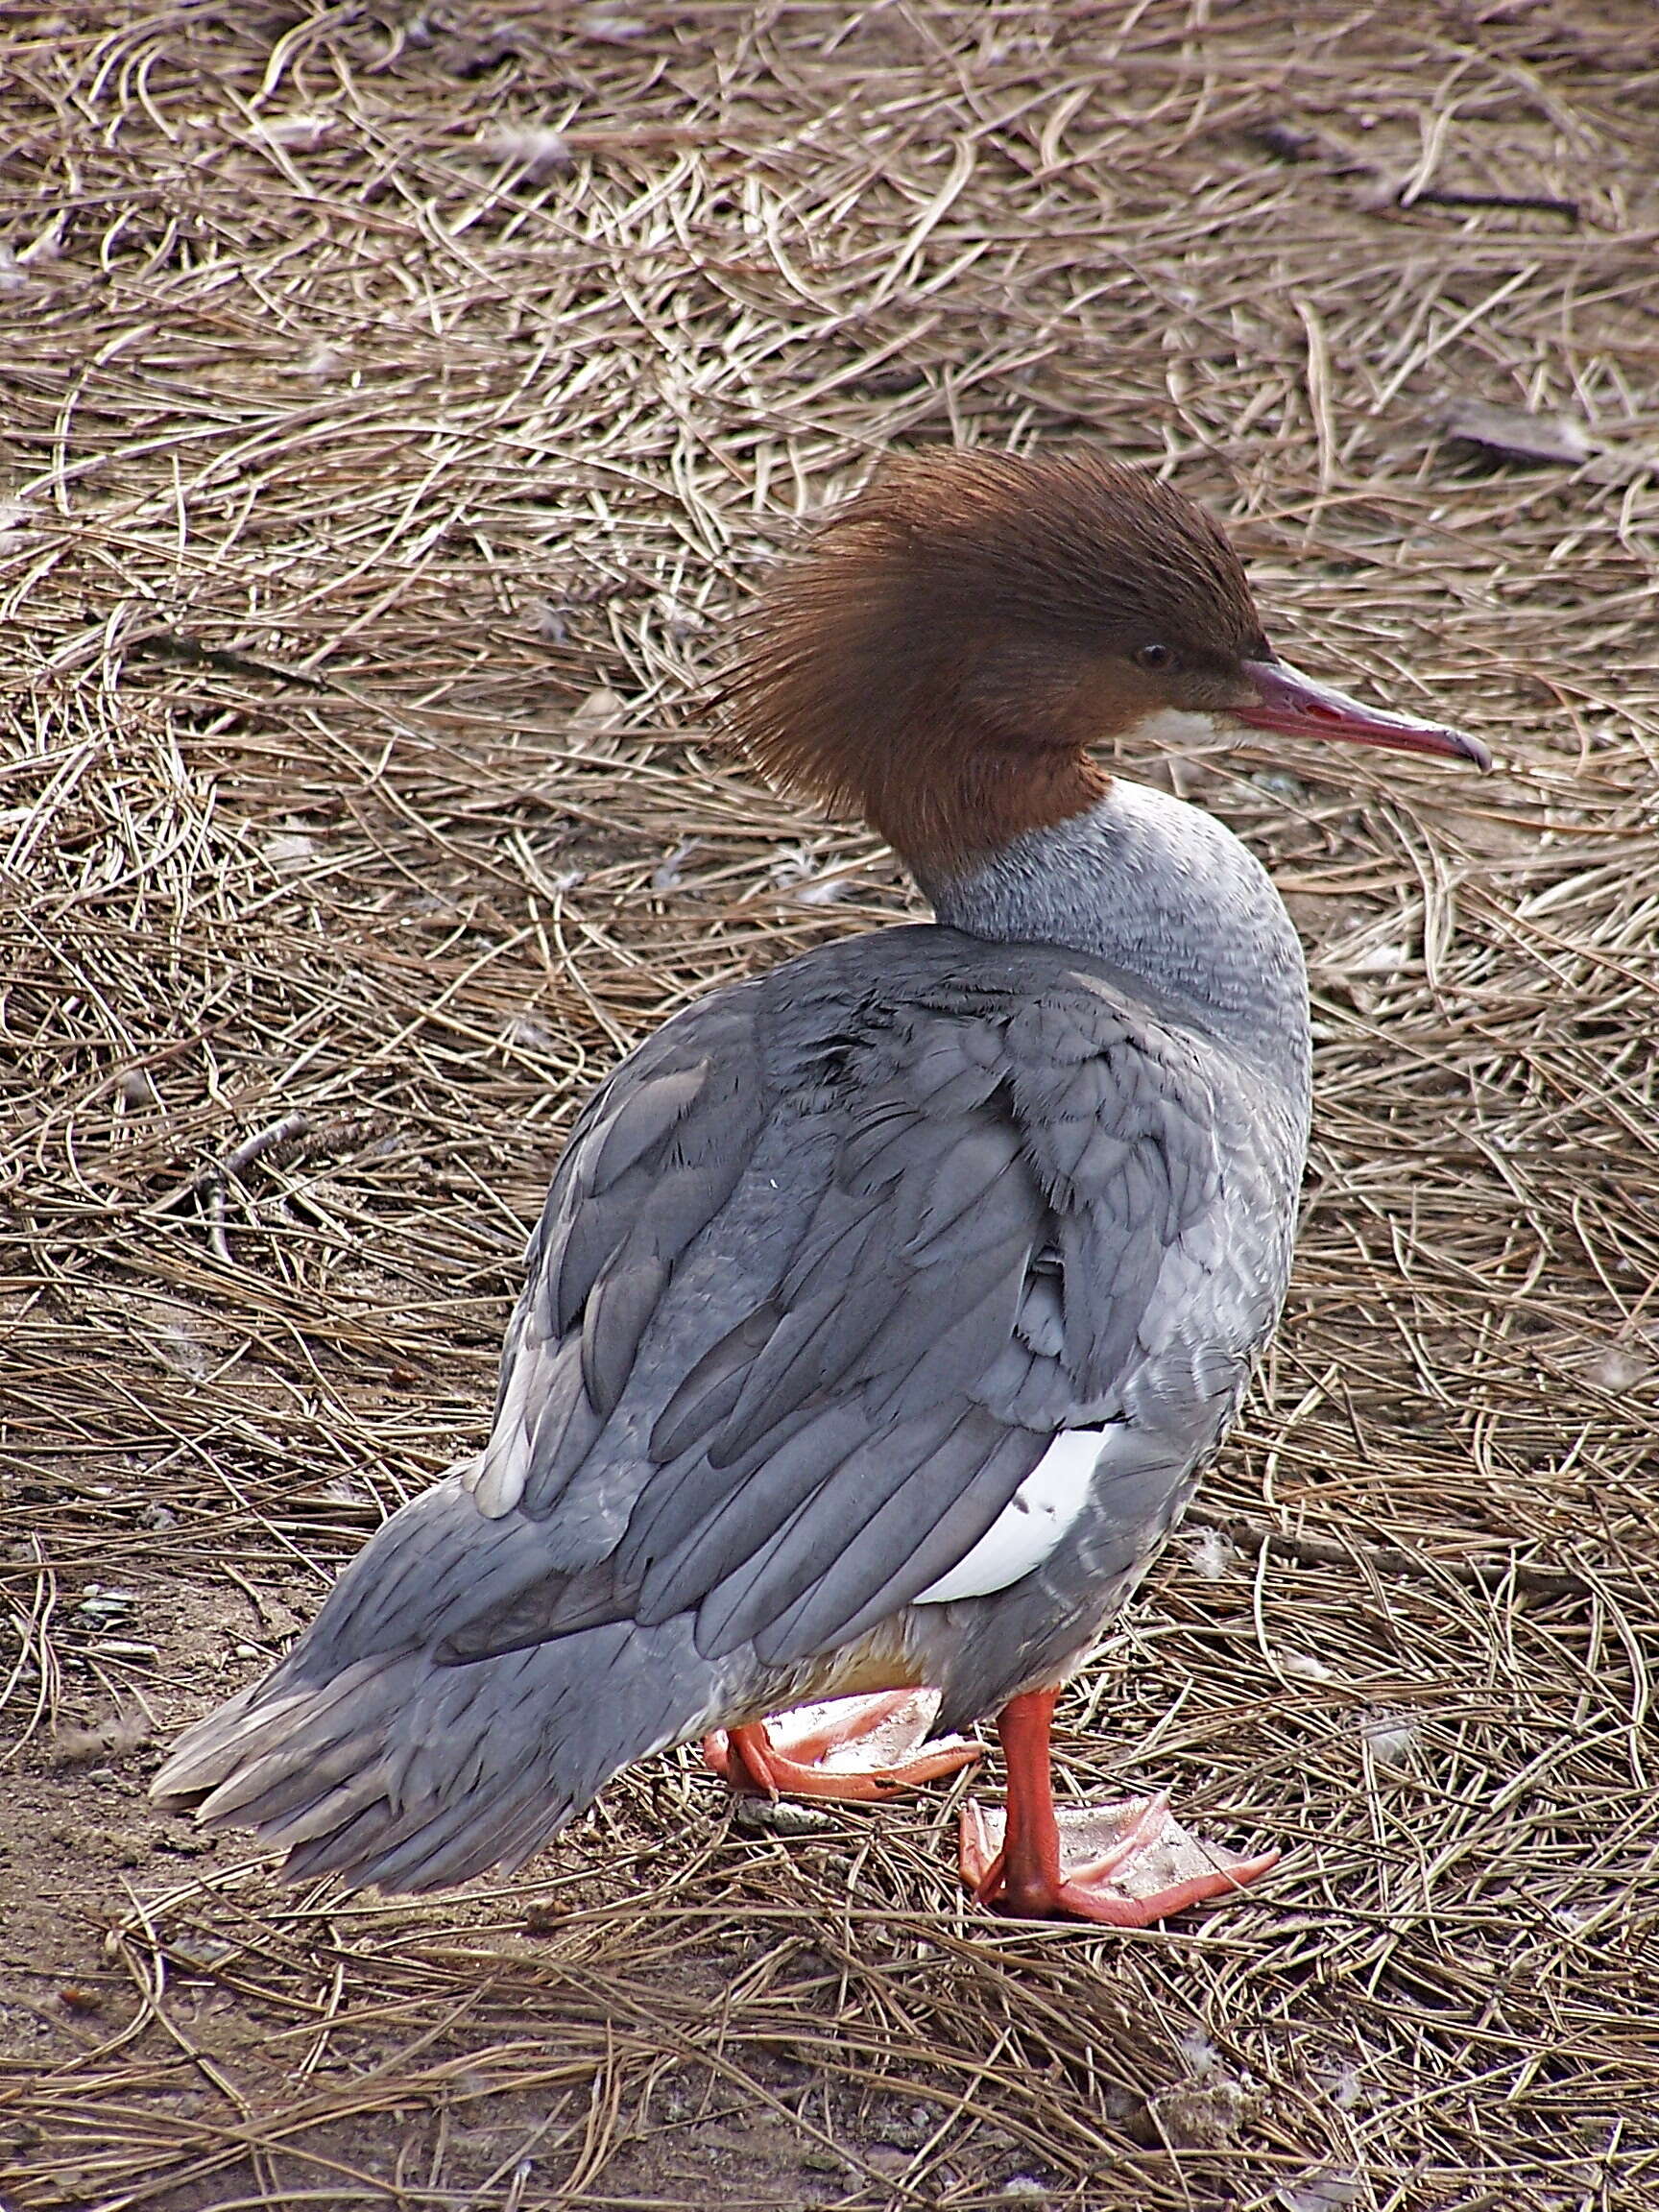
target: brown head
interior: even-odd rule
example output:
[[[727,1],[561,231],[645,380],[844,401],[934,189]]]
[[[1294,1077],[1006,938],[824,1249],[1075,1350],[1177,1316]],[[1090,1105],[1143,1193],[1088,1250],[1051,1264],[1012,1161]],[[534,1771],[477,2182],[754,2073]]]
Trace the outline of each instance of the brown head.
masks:
[[[1209,514],[1153,476],[1093,455],[1033,461],[994,453],[944,451],[892,463],[874,487],[823,525],[806,556],[781,572],[750,624],[724,701],[739,739],[765,773],[841,810],[857,810],[926,877],[953,874],[1022,832],[1058,823],[1091,805],[1108,782],[1091,749],[1130,740],[1170,710],[1315,736],[1334,736],[1482,760],[1475,742],[1434,725],[1381,713],[1299,675],[1272,654],[1238,557]]]

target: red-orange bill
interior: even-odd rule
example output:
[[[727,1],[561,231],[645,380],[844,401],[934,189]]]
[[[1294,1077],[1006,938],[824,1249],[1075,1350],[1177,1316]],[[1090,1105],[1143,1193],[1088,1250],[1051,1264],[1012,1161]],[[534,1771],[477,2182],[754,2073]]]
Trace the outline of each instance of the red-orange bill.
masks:
[[[1334,687],[1315,681],[1280,660],[1245,661],[1242,665],[1255,698],[1234,710],[1236,719],[1249,726],[1287,735],[1370,744],[1382,748],[1465,760],[1483,770],[1491,765],[1491,755],[1479,740],[1444,725],[1371,707]]]

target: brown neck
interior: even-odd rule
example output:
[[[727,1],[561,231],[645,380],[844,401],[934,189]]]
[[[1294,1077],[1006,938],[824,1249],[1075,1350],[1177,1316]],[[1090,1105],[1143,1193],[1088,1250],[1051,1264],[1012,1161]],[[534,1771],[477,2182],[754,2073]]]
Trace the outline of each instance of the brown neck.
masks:
[[[938,749],[926,742],[928,733],[912,728],[904,733],[908,743],[895,743],[870,760],[861,790],[853,795],[861,813],[918,875],[932,879],[960,873],[1027,832],[1055,826],[1086,810],[1103,797],[1111,779],[1086,753],[1068,747],[1019,747],[993,741],[965,743],[958,729]]]
[[[1049,665],[1049,656],[1005,665],[987,654],[983,637],[972,657],[959,632],[892,607],[880,591],[831,599],[812,593],[809,575],[757,632],[725,697],[738,740],[769,778],[817,798],[834,811],[862,814],[914,868],[931,878],[953,873],[1029,830],[1056,825],[1093,805],[1110,782],[1079,740],[1085,717],[1070,717],[1072,678]]]

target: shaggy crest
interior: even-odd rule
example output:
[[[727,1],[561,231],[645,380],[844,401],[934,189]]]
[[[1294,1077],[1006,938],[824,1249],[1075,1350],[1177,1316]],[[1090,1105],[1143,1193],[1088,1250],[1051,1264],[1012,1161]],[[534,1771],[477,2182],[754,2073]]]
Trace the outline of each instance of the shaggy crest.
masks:
[[[764,773],[838,809],[859,811],[923,874],[950,873],[1023,831],[1062,820],[1094,803],[1108,780],[1089,753],[1166,709],[1221,712],[1238,697],[1240,661],[1272,658],[1242,567],[1219,526],[1189,498],[1151,475],[1094,455],[1031,461],[995,453],[943,452],[902,459],[820,530],[805,555],[781,571],[748,626],[724,702],[737,736]]]

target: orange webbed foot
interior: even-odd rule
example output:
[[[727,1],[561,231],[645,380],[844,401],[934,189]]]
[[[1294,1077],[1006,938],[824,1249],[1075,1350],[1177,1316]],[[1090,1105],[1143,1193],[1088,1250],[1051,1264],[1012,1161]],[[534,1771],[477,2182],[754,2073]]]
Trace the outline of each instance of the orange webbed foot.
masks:
[[[1147,1927],[1193,1904],[1236,1893],[1272,1869],[1281,1856],[1277,1849],[1250,1858],[1192,1835],[1171,1816],[1166,1795],[1056,1809],[1060,1847],[1057,1878],[1030,1886],[1018,1897],[1007,1894],[1003,1848],[1005,1814],[970,1803],[962,1811],[959,1856],[962,1876],[977,1901],[1022,1917],[1083,1920],[1126,1929]]]
[[[938,1693],[923,1689],[835,1700],[798,1708],[765,1721],[709,1735],[703,1742],[706,1762],[737,1791],[776,1798],[783,1795],[875,1802],[960,1769],[982,1756],[982,1746],[958,1736],[930,1740],[928,1732],[939,1708]]]

